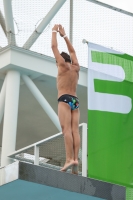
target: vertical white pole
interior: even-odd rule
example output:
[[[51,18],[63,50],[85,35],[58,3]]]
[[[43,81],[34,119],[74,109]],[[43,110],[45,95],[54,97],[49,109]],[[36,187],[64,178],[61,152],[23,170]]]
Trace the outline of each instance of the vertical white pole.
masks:
[[[87,177],[87,124],[85,123],[83,123],[82,130],[82,176]]]
[[[6,88],[5,108],[4,117],[3,131],[2,146],[2,151],[1,166],[5,166],[11,163],[12,163],[12,159],[11,159],[7,157],[11,152],[15,151],[16,141],[17,122],[18,110],[19,95],[20,79],[20,73],[12,70],[7,73]]]
[[[70,41],[73,45],[73,2],[74,4],[73,0],[70,0],[70,15],[69,28],[69,35]]]
[[[6,76],[4,82],[5,83],[3,83],[0,95],[0,124],[1,122],[3,117],[5,104],[5,100],[6,88]]]
[[[34,154],[35,158],[34,163],[35,165],[39,165],[39,146],[36,146],[35,144],[34,150]]]

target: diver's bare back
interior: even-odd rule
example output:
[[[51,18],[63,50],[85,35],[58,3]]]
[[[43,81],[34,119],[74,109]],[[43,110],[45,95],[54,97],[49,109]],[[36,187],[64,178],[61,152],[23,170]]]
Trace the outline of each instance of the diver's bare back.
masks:
[[[58,66],[58,70],[57,83],[58,94],[58,98],[64,94],[69,94],[74,96],[78,96],[76,95],[76,91],[79,75],[79,66],[73,65],[74,64],[65,63],[64,65],[60,66]]]

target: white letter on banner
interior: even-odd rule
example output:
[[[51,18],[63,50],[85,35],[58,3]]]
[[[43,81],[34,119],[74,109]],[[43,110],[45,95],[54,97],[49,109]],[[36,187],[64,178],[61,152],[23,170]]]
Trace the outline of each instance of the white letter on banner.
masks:
[[[91,66],[88,70],[88,109],[91,110],[95,110],[111,112],[118,113],[126,114],[130,112],[132,108],[132,103],[131,98],[123,95],[110,94],[106,93],[95,92],[94,81],[94,79],[105,80],[118,82],[122,82],[125,78],[125,73],[122,67],[116,65],[106,64],[97,63],[93,63],[93,67],[91,64]],[[119,73],[120,77],[118,77],[118,75]],[[117,71],[117,75],[116,77],[116,73]]]

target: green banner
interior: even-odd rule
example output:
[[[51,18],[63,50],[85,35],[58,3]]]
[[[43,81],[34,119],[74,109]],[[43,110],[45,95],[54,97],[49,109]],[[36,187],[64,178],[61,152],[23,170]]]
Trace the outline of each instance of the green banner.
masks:
[[[88,74],[88,176],[92,178],[103,180],[109,182],[118,184],[130,187],[133,187],[133,110],[132,106],[133,92],[133,57],[128,55],[124,54],[93,44],[89,44],[89,51]]]

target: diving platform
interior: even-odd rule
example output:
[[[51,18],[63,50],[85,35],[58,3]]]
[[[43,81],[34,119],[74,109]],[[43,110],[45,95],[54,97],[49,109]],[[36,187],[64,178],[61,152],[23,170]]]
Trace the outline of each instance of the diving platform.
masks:
[[[126,191],[125,187],[93,179],[75,175],[69,173],[61,172],[57,170],[51,169],[45,167],[39,166],[24,162],[17,161],[9,165],[0,169],[1,184],[0,191],[1,196],[2,200],[6,200],[13,199],[19,200],[23,199],[27,200],[31,199],[34,200],[38,199],[39,200],[45,199],[50,200],[60,199],[67,200],[67,199],[72,200],[98,200],[102,199],[111,200],[126,200]]]

